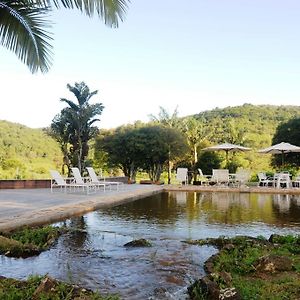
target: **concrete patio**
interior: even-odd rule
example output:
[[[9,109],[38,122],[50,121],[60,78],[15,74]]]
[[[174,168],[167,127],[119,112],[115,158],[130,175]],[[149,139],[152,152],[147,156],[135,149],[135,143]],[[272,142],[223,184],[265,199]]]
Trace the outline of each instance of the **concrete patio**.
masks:
[[[33,226],[56,222],[76,215],[80,215],[104,207],[117,205],[126,202],[149,196],[158,193],[162,192],[162,186],[152,185],[133,185],[126,185],[118,191],[114,190],[104,192],[99,190],[97,193],[86,195],[88,194],[80,192],[64,193],[57,189],[52,193],[49,189],[5,189],[0,190],[0,231],[9,231],[27,225]]]

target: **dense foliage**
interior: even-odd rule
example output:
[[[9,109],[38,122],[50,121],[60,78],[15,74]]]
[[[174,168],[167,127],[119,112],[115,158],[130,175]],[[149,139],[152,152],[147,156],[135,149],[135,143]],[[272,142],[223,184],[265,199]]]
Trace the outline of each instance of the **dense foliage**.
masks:
[[[295,118],[297,119],[292,119],[285,123],[280,124],[277,129],[274,135],[272,142],[272,144],[276,144],[282,142],[282,141],[290,143],[294,145],[300,146],[300,118]],[[298,153],[288,153],[284,154],[284,165],[286,166],[295,167],[300,166],[300,154]],[[272,164],[275,166],[280,166],[282,162],[281,155],[274,155],[272,160]]]
[[[253,151],[241,154],[235,153],[230,155],[230,163],[232,170],[240,167],[249,168],[255,171],[268,170],[272,169],[271,164],[271,159],[270,155],[258,154],[257,150],[267,147],[272,145],[274,135],[278,126],[292,119],[300,117],[300,106],[283,106],[261,105],[258,106],[249,104],[245,104],[241,106],[229,107],[222,109],[217,108],[213,110],[200,113],[193,116],[197,119],[202,120],[209,126],[211,134],[209,137],[210,144],[216,144],[226,142],[237,144],[252,148]],[[288,141],[286,136],[280,136],[281,141]]]
[[[188,147],[184,154],[173,158],[171,166],[173,170],[179,166],[186,166],[190,168],[200,168],[208,175],[213,167],[224,167],[225,161],[225,152],[205,152],[200,150],[210,145],[225,142],[231,142],[252,148],[252,151],[244,153],[229,153],[230,166],[232,170],[240,167],[252,169],[253,173],[260,171],[273,171],[278,165],[275,160],[271,166],[271,155],[258,154],[256,150],[269,146],[274,143],[283,141],[298,145],[300,138],[298,129],[300,113],[300,107],[294,106],[271,106],[267,105],[257,106],[246,104],[242,106],[216,109],[185,118],[178,118],[176,111],[170,115],[162,108],[160,114],[157,118],[153,117],[151,123],[145,124],[137,122],[133,125],[122,126],[116,129],[104,130],[93,129],[93,134],[98,133],[95,146],[91,143],[93,139],[89,140],[88,146],[94,148],[93,154],[85,157],[84,165],[91,161],[97,170],[102,169],[116,174],[119,167],[129,178],[135,178],[136,173],[140,166],[136,161],[139,155],[136,151],[141,146],[136,143],[136,137],[133,133],[135,129],[157,125],[162,125],[166,128],[171,128],[181,131],[185,137]],[[60,152],[58,144],[41,130],[28,128],[24,126],[3,121],[0,122],[0,175],[2,179],[9,178],[49,178],[49,169],[61,169],[62,164],[71,165],[69,135],[69,131],[65,130],[70,118],[55,118],[56,124],[52,124],[56,129],[56,137],[61,147]],[[299,160],[290,161],[290,157],[295,155],[286,155],[286,161],[293,166],[299,166]],[[167,171],[167,164],[165,163],[165,170]]]
[[[173,160],[177,157],[183,156],[186,151],[186,144],[183,136],[178,130],[162,126],[145,125],[138,127],[132,126],[122,127],[101,138],[96,144],[96,152],[103,150],[107,152],[108,161],[110,166],[116,166],[121,168],[126,176],[131,180],[135,180],[136,173],[139,169],[145,171],[149,174],[149,178],[153,181],[159,181],[163,169],[163,165],[169,160]]]
[[[61,165],[62,157],[60,149],[56,141],[50,137],[41,129],[32,129],[22,125],[5,121],[0,121],[0,179],[30,179],[49,178],[49,169],[55,169]]]

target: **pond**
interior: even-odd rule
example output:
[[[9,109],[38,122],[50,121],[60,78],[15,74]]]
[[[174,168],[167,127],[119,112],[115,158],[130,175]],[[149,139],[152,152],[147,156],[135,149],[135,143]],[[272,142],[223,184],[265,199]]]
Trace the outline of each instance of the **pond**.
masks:
[[[160,194],[115,207],[104,209],[87,214],[82,217],[70,219],[63,223],[72,230],[60,237],[57,243],[49,250],[36,257],[24,259],[17,259],[0,256],[0,275],[22,279],[31,274],[47,274],[58,279],[79,284],[86,287],[106,293],[118,293],[122,299],[184,299],[186,288],[193,280],[204,275],[203,265],[206,259],[217,251],[214,247],[206,246],[199,247],[183,243],[184,240],[210,237],[244,235],[269,237],[272,233],[285,234],[299,234],[300,224],[300,197],[291,195],[279,195],[236,193],[201,193],[171,192]],[[152,247],[146,248],[126,248],[122,246],[131,240],[145,238],[152,243]]]

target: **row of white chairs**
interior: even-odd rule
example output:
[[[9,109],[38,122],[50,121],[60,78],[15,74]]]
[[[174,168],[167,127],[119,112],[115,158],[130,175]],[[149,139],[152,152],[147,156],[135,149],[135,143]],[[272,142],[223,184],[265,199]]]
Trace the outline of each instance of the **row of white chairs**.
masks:
[[[105,193],[107,187],[111,190],[112,186],[115,186],[117,190],[124,185],[122,182],[110,181],[105,180],[105,178],[99,179],[97,175],[92,167],[88,167],[86,168],[90,177],[85,178],[81,176],[79,169],[74,166],[71,170],[74,177],[64,179],[58,171],[54,170],[50,170],[51,178],[52,176],[51,183],[51,192],[53,192],[53,188],[60,187],[66,193],[68,189],[71,191],[75,191],[79,189],[86,192],[88,194],[95,192],[102,188]]]
[[[267,176],[265,172],[261,172],[259,173],[258,174],[258,180],[259,178],[258,186],[263,186],[268,187],[268,186],[280,188],[281,187],[285,187],[289,188],[296,187],[300,187],[300,176],[296,176],[293,180],[291,175],[287,172],[282,172],[276,173],[272,176]]]
[[[212,175],[204,175],[201,169],[198,169],[199,181],[200,181],[202,185],[212,184],[221,185],[226,185],[239,186],[243,185],[249,181],[250,177],[251,174],[249,170],[243,169],[239,170],[236,174],[229,174],[229,170],[227,169],[213,169],[212,171]],[[188,182],[188,169],[186,168],[177,168],[176,178],[179,182],[187,184]]]

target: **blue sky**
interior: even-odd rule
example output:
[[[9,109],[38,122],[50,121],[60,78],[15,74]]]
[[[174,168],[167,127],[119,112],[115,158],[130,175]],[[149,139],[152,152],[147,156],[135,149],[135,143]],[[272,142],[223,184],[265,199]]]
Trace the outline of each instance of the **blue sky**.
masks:
[[[148,121],[148,114],[157,114],[161,105],[172,113],[178,104],[179,115],[183,116],[218,107],[233,106],[245,103],[284,105],[297,105],[300,98],[299,79],[300,65],[299,18],[300,2],[295,0],[278,1],[274,0],[192,0],[184,1],[174,0],[132,0],[126,19],[118,29],[107,28],[98,18],[89,19],[77,12],[61,10],[52,14],[54,39],[54,61],[50,72],[45,75],[32,75],[26,67],[11,53],[4,48],[0,48],[0,69],[2,106],[0,112],[0,119],[21,123],[31,127],[46,127],[63,106],[58,100],[62,97],[73,99],[66,87],[66,83],[85,81],[92,90],[99,90],[98,95],[93,97],[94,101],[102,102],[105,107],[98,127],[103,128],[113,127],[138,120]]]

